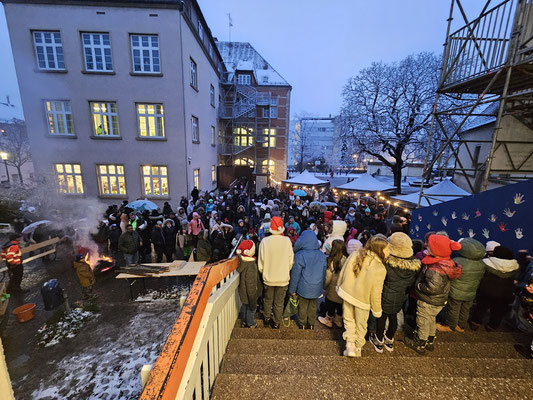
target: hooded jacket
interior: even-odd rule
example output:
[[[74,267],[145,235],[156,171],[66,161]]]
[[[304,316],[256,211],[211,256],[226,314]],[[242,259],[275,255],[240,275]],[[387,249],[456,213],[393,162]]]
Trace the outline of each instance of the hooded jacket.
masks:
[[[263,280],[266,285],[282,287],[289,285],[290,275],[290,271],[293,265],[294,256],[292,244],[289,238],[279,233],[264,238],[261,242],[259,247],[258,266],[259,270],[263,276]]]
[[[324,288],[326,291],[326,298],[331,301],[337,303],[342,304],[343,301],[341,297],[337,294],[336,289],[341,271],[336,272],[333,265],[329,265],[326,271],[326,275],[324,284]],[[347,258],[344,255],[341,260],[341,263],[343,266]]]
[[[485,255],[485,248],[481,242],[471,238],[466,238],[461,241],[461,248],[458,252],[459,256],[453,259],[454,262],[462,267],[462,273],[460,277],[451,282],[451,287],[449,296],[454,299],[460,301],[470,301],[474,300],[479,284],[485,273],[485,265],[482,260]]]
[[[418,299],[434,306],[443,306],[446,304],[451,285],[451,280],[456,279],[461,275],[462,271],[460,266],[450,259],[439,259],[435,262],[430,264],[431,256],[426,256],[423,261],[425,265],[417,281],[416,292]]]
[[[347,229],[347,225],[345,221],[337,220],[332,221],[332,231],[326,238],[322,247],[322,252],[326,253],[326,246],[328,245],[331,247],[333,240],[339,240],[344,241],[344,235]]]
[[[239,295],[242,303],[249,305],[253,310],[257,305],[257,300],[261,294],[262,290],[262,287],[257,264],[254,257],[248,257],[239,255],[239,264],[237,270],[240,274]]]
[[[396,256],[390,255],[387,259],[385,263],[387,274],[384,282],[382,296],[382,305],[383,311],[387,314],[394,314],[399,312],[408,296],[409,289],[414,283],[421,266],[420,260],[414,257],[406,258],[401,258]]]
[[[479,292],[488,297],[495,299],[500,299],[500,301],[509,303],[513,301],[514,280],[517,276],[519,267],[518,262],[514,259],[510,260],[493,257],[488,257],[482,260],[486,266],[486,271],[480,283]]]
[[[296,242],[294,249],[295,253],[294,258],[294,264],[290,276],[289,293],[296,293],[302,297],[308,299],[316,299],[321,295],[325,279],[327,264],[327,259],[324,253],[319,250],[320,246],[319,242],[313,231],[304,231]]]

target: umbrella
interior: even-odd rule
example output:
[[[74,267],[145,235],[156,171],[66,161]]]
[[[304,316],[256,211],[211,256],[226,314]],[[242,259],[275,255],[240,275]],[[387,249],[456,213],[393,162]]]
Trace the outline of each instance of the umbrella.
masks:
[[[337,206],[337,203],[331,202],[322,202],[322,205],[326,206],[330,206],[334,207]]]
[[[293,193],[295,196],[299,196],[303,197],[308,195],[307,194],[304,190],[298,189],[294,190],[293,189]]]
[[[146,211],[157,210],[158,206],[154,203],[148,200],[137,200],[128,204],[126,207],[130,208],[136,211]]]
[[[22,234],[28,234],[34,232],[38,226],[48,224],[52,222],[48,220],[41,220],[28,225],[22,230]]]

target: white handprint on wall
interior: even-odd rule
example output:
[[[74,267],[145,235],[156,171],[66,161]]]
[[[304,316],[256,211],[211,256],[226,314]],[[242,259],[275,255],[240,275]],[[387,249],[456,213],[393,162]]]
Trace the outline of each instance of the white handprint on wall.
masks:
[[[470,238],[472,238],[476,235],[473,230],[474,229],[469,229],[468,232]]]
[[[443,218],[442,216],[441,221],[444,226],[447,226],[447,221],[448,221],[444,216]]]
[[[486,238],[487,238],[488,240],[489,236],[490,233],[488,229],[484,228],[482,231],[482,235]]]
[[[510,218],[513,217],[516,212],[517,211],[512,211],[508,208],[506,208],[503,213],[505,213],[503,214]]]
[[[453,213],[452,211],[451,217],[452,219],[456,219],[457,217],[457,215],[455,211]]]
[[[518,228],[515,230],[516,238],[518,239],[522,239],[523,237],[523,232],[522,228]]]

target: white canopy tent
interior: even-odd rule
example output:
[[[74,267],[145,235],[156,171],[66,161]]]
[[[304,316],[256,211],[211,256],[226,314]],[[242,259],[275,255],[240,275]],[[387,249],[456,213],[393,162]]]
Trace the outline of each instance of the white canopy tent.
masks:
[[[425,207],[460,198],[471,195],[470,193],[460,188],[448,179],[447,179],[433,186],[424,190],[420,205],[421,207]],[[418,192],[407,195],[399,196],[393,196],[393,198],[400,201],[414,204],[418,204],[419,192]]]
[[[384,192],[391,191],[397,189],[393,186],[390,186],[376,179],[369,174],[365,173],[352,181],[342,185],[336,187],[336,189],[341,190],[348,190],[362,192]]]
[[[306,170],[292,178],[287,179],[282,181],[282,183],[293,185],[304,186],[317,186],[328,185],[330,182],[316,178],[313,174]]]

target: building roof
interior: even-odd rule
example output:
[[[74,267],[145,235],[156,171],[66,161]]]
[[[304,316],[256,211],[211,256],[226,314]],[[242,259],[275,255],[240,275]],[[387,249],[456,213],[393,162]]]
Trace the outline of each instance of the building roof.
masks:
[[[394,186],[390,186],[376,179],[369,174],[365,173],[360,176],[352,181],[342,185],[336,187],[336,189],[346,190],[350,190],[362,192],[383,192],[392,190],[396,189]]]
[[[144,7],[161,6],[182,8],[182,0],[1,0],[5,3],[24,3],[47,4],[83,5],[84,6],[104,6],[121,5],[130,7],[135,6]]]
[[[216,43],[228,72],[228,81],[233,81],[234,72],[238,70],[243,71],[252,71],[259,86],[290,86],[288,82],[260,55],[250,43],[246,42],[232,42],[220,41]]]
[[[421,200],[420,206],[424,207],[461,198],[470,195],[467,191],[463,190],[448,179],[446,179],[441,182],[423,191],[424,196]],[[393,196],[393,198],[404,202],[415,204],[418,204],[419,192],[401,196]]]
[[[315,177],[310,171],[304,170],[303,172],[296,176],[292,178],[281,181],[285,183],[308,186],[319,185],[324,185],[329,183],[328,181],[324,181]]]
[[[478,110],[474,111],[485,115],[476,116],[468,118],[467,122],[463,126],[460,131],[460,133],[466,133],[466,132],[495,122],[497,118],[497,114],[500,106],[500,102],[496,101],[497,102],[492,102],[487,105],[480,106]]]

